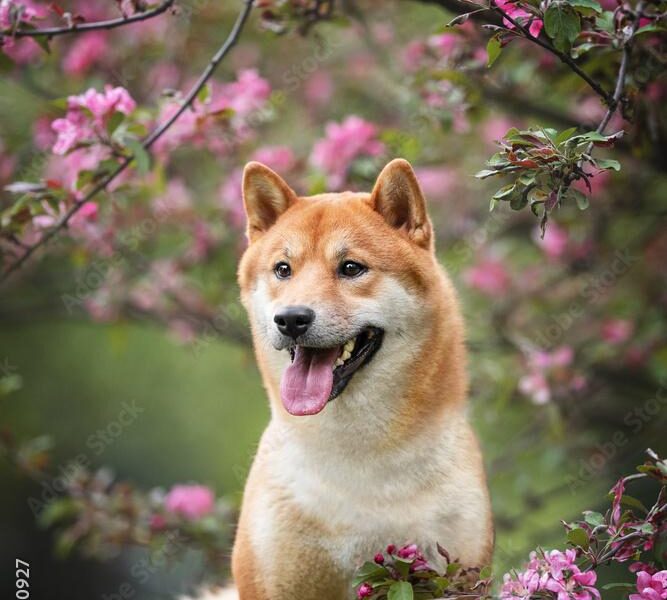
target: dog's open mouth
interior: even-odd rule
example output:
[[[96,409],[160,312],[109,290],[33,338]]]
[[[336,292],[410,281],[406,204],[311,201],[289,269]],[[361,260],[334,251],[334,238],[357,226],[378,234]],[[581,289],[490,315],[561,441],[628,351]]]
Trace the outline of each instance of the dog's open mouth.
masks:
[[[298,345],[290,348],[292,362],[283,373],[280,388],[282,401],[289,414],[300,416],[317,414],[325,407],[327,403],[337,397],[345,388],[356,371],[370,362],[382,343],[383,330],[373,327],[368,327],[342,345],[330,348],[311,347]]]

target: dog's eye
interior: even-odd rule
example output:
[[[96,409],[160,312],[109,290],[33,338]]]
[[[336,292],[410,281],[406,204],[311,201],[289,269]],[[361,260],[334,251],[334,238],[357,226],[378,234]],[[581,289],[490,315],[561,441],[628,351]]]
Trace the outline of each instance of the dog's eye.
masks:
[[[274,272],[279,279],[288,279],[291,275],[291,268],[289,264],[285,262],[278,262],[274,267]]]
[[[367,267],[357,262],[353,261],[345,261],[340,264],[339,269],[339,275],[350,278],[356,277],[367,271]]]

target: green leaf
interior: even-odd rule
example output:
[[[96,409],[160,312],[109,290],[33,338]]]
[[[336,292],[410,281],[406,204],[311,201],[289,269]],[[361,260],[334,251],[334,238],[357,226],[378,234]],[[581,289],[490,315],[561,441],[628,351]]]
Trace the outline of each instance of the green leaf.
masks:
[[[513,210],[521,210],[527,205],[528,201],[528,194],[534,185],[530,185],[530,186],[520,191],[515,189],[515,193],[509,198],[510,206]]]
[[[635,588],[635,584],[620,582],[618,583],[611,583],[603,585],[602,588],[604,590],[608,590],[618,588],[634,589]]]
[[[384,567],[373,562],[367,561],[357,570],[353,579],[353,584],[355,587],[364,582],[372,582],[379,578],[383,578],[389,575],[388,570]]]
[[[498,200],[505,199],[512,194],[515,189],[515,184],[508,184],[499,189],[493,196],[493,199]]]
[[[602,8],[600,4],[595,0],[569,0],[569,4],[574,7],[579,8],[590,9],[598,13],[602,13]]]
[[[601,513],[593,511],[585,511],[584,516],[586,523],[587,523],[595,527],[604,524],[604,517]]]
[[[578,546],[586,550],[589,546],[589,540],[588,535],[584,529],[580,528],[576,528],[568,531],[567,538],[568,542],[575,546]]]
[[[553,41],[556,48],[564,52],[569,52],[572,44],[575,41],[581,30],[581,24],[579,15],[573,9],[569,4],[551,3],[546,11],[544,19],[544,25],[546,33]]]
[[[659,23],[655,22],[640,28],[635,32],[634,37],[647,33],[652,33],[663,32],[667,31],[667,28],[658,24]]]
[[[210,98],[211,91],[210,89],[210,85],[206,83],[198,93],[197,96],[197,100],[203,104],[207,102]]]
[[[49,502],[38,517],[38,523],[40,527],[48,528],[56,524],[61,524],[65,521],[69,521],[73,517],[77,515],[79,511],[79,504],[71,499],[61,499]]]
[[[489,40],[486,47],[487,53],[488,58],[487,67],[491,67],[500,55],[502,50],[501,42],[498,35],[493,35]]]
[[[480,171],[475,174],[475,177],[481,179],[485,179],[485,178],[500,174],[498,171],[485,169]]]
[[[634,508],[637,508],[647,513],[649,513],[647,509],[641,501],[631,496],[623,494],[621,498],[621,504],[627,506]]]
[[[150,169],[150,156],[142,144],[138,140],[131,138],[126,138],[124,141],[125,145],[132,153],[137,170],[141,174],[146,174]]]
[[[114,132],[123,121],[125,117],[124,113],[118,112],[114,112],[108,122],[106,127],[107,131],[110,135]]]
[[[396,557],[394,560],[394,565],[396,569],[402,577],[408,577],[410,565],[412,564],[413,560],[407,561],[400,558]]]
[[[490,566],[486,566],[481,569],[481,570],[479,575],[480,579],[488,579],[492,574],[492,567]]]
[[[598,168],[604,170],[609,170],[620,171],[621,167],[620,163],[616,160],[610,159],[596,159],[595,163]]]
[[[567,194],[568,199],[572,199],[576,202],[577,206],[580,210],[584,210],[588,208],[589,204],[589,199],[585,194],[578,190],[573,188],[569,188]]]
[[[576,133],[578,127],[572,127],[561,132],[557,135],[554,141],[557,146],[568,140]]]
[[[402,581],[398,581],[391,585],[388,592],[387,600],[413,600],[414,597],[412,585],[408,582]]]

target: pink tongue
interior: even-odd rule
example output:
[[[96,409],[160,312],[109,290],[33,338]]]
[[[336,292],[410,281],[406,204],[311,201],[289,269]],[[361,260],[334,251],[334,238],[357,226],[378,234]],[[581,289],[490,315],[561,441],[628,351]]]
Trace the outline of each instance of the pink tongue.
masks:
[[[282,376],[280,388],[282,401],[287,411],[294,416],[313,415],[319,413],[326,405],[333,387],[333,369],[334,363],[339,353],[339,348],[323,349],[308,348],[296,346],[295,351],[295,358],[291,365],[287,367]]]

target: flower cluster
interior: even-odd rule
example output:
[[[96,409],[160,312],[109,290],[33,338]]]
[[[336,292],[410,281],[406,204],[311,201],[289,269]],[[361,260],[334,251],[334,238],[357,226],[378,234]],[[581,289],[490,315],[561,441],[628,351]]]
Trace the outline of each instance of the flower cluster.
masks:
[[[65,117],[54,120],[51,127],[58,135],[53,147],[53,152],[58,155],[64,155],[73,150],[84,145],[91,145],[106,141],[108,134],[107,127],[112,116],[117,113],[129,115],[136,109],[136,103],[125,89],[121,87],[112,87],[107,85],[102,93],[92,88],[80,95],[69,97],[67,101],[67,113]]]
[[[452,561],[448,552],[437,544],[438,562],[445,564],[444,573],[439,572],[436,565],[427,559],[424,552],[417,544],[412,543],[399,547],[390,543],[383,552],[378,552],[374,557],[372,562],[366,562],[358,571],[354,579],[358,599],[369,598],[376,600],[401,597],[440,598],[447,595],[476,590],[474,595],[480,598],[486,598],[490,583],[490,568],[465,568],[456,561]]]
[[[271,84],[253,69],[239,71],[236,81],[224,84],[215,84],[207,88],[207,93],[197,98],[190,109],[184,113],[155,145],[156,154],[164,160],[170,152],[184,145],[188,145],[207,149],[219,155],[227,154],[241,143],[251,138],[255,127],[261,123],[264,117],[261,112],[267,105],[271,92]],[[163,104],[158,121],[164,122],[173,116],[181,107],[180,98],[174,98]]]
[[[667,570],[663,570],[655,573],[640,570],[637,574],[636,588],[638,593],[629,595],[629,600],[667,600]]]
[[[601,600],[601,594],[597,587],[597,568],[617,562],[635,561],[628,570],[636,575],[636,594],[630,594],[630,600],[667,600],[667,572],[658,566],[667,564],[667,552],[654,553],[657,541],[667,534],[667,463],[648,449],[649,460],[638,468],[639,473],[622,479],[611,490],[611,506],[605,515],[591,511],[584,512],[584,520],[565,524],[570,549],[545,551],[541,549],[530,553],[529,561],[522,571],[514,570],[504,575],[500,593],[500,600]],[[375,600],[390,598],[434,598],[463,596],[479,600],[489,599],[490,573],[488,569],[465,569],[450,560],[449,554],[438,545],[438,551],[447,566],[441,575],[415,544],[398,547],[391,545],[360,568],[355,579],[357,597]],[[649,509],[640,509],[646,514],[639,516],[633,511],[644,505],[627,494],[625,487],[628,481],[645,478],[657,481],[660,487],[655,504]],[[613,585],[630,586],[623,583]]]
[[[551,351],[539,350],[532,350],[528,353],[527,362],[527,373],[519,380],[518,389],[536,404],[540,405],[548,403],[552,397],[552,388],[561,388],[576,392],[580,391],[586,387],[586,379],[571,368],[574,357],[574,350],[569,346],[560,346]]]
[[[523,26],[527,26],[530,34],[534,37],[538,37],[543,27],[543,21],[534,14],[524,8],[515,0],[494,0],[495,5],[511,18],[514,21]],[[511,29],[515,28],[514,24],[505,17],[502,22],[507,28]]]
[[[569,600],[574,597],[578,600],[591,600],[595,598],[600,599],[600,594],[595,585],[597,576],[594,570],[582,571],[576,564],[577,552],[571,548],[563,552],[558,550],[534,552],[531,553],[529,562],[523,571],[505,574],[500,596],[501,600],[529,600],[541,593],[553,594],[558,600]]]
[[[384,153],[385,147],[378,137],[379,131],[375,125],[355,115],[350,115],[341,123],[329,122],[326,127],[326,136],[315,144],[311,156],[312,165],[326,173],[328,186],[334,190],[339,189],[345,181],[349,170],[355,160],[361,157],[376,157]]]

